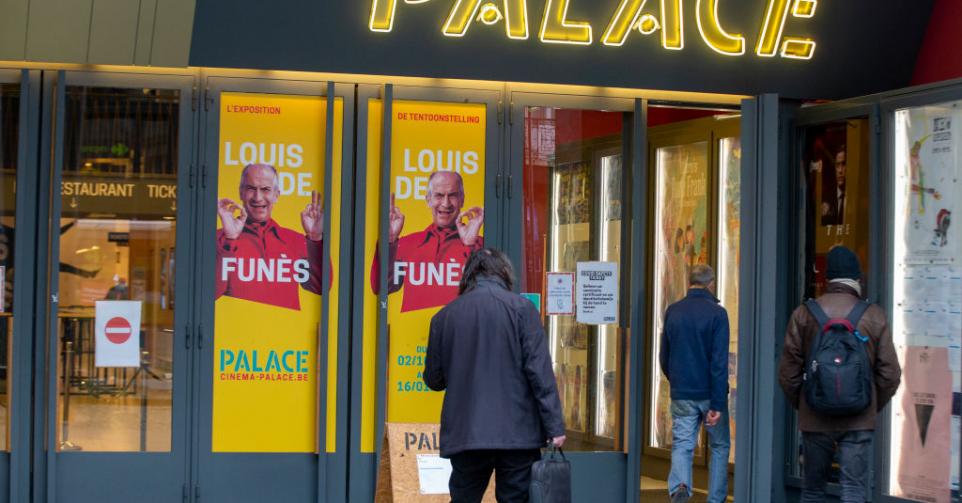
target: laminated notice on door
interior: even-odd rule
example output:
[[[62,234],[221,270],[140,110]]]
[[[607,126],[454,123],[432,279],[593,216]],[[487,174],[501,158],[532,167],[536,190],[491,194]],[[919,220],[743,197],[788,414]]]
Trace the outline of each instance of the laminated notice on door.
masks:
[[[587,324],[614,324],[618,322],[618,264],[614,262],[578,262],[577,267],[577,322]]]
[[[565,272],[550,272],[546,274],[546,289],[547,293],[546,304],[546,313],[549,315],[571,315],[575,314],[574,303],[574,274]]]

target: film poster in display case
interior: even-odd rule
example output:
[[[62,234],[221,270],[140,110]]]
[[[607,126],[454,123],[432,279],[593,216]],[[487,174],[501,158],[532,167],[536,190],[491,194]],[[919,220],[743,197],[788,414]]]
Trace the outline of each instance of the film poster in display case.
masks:
[[[893,289],[893,338],[903,366],[902,384],[893,399],[892,491],[894,495],[920,501],[947,502],[957,500],[959,488],[960,403],[962,399],[962,253],[951,225],[952,214],[958,210],[960,165],[958,153],[962,144],[958,129],[962,116],[956,103],[901,110],[896,113],[895,275]]]
[[[814,126],[807,129],[803,166],[808,182],[809,234],[807,255],[814,264],[809,270],[808,296],[819,296],[825,287],[826,255],[832,247],[840,245],[847,247],[857,253],[864,273],[869,267],[869,243],[868,142],[868,119],[853,119],[846,121]]]
[[[708,193],[708,146],[706,141],[657,149],[657,180],[654,296],[654,334],[659,334],[655,339],[652,370],[652,398],[654,402],[650,442],[652,447],[669,448],[671,444],[671,425],[669,385],[658,363],[659,338],[663,327],[663,316],[669,305],[683,298],[687,294],[688,272],[693,265],[709,263],[711,238],[709,234]]]

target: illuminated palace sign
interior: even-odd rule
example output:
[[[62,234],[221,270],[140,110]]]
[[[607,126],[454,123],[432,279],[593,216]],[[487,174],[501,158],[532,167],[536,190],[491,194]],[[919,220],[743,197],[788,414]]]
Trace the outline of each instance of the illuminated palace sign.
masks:
[[[660,31],[662,47],[669,50],[682,50],[684,46],[683,0],[660,0],[660,16],[642,12],[649,0],[622,0],[600,38],[603,45],[614,47],[623,45],[633,31],[648,36]],[[759,56],[811,60],[817,43],[810,38],[784,35],[784,29],[788,18],[812,18],[816,12],[817,0],[768,0],[767,11],[753,52]],[[507,38],[524,40],[529,38],[529,24],[526,0],[456,0],[442,28],[443,35],[451,37],[463,37],[473,22],[493,25],[503,21]],[[589,45],[593,43],[593,28],[589,22],[569,19],[567,13],[570,0],[546,0],[538,34],[540,41],[546,43]],[[720,24],[718,16],[718,0],[696,0],[696,19],[698,32],[706,45],[718,53],[727,56],[743,56],[746,52],[746,40],[744,34],[727,32]],[[398,0],[373,0],[369,28],[376,32],[389,32],[393,30]],[[429,0],[402,0],[408,4],[424,3]]]

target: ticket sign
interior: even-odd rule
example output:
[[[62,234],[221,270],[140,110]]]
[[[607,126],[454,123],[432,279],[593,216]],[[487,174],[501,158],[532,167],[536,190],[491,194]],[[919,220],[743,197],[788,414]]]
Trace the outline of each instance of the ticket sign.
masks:
[[[140,330],[142,301],[97,301],[95,305],[95,367],[140,367]]]
[[[387,397],[387,421],[397,423],[438,423],[443,394],[430,391],[423,382],[422,374],[426,353],[430,320],[445,304],[457,297],[463,267],[470,253],[483,247],[486,110],[483,104],[394,101],[392,107],[392,137],[390,182],[389,231],[387,285],[390,334]],[[371,281],[366,290],[365,348],[376,338],[376,316],[371,317],[380,287],[380,259],[378,247],[377,190],[369,191],[366,252]],[[368,142],[377,146],[381,121],[381,102],[371,101]],[[378,155],[369,153],[368,187],[376,187],[379,174]],[[372,413],[370,399],[364,407],[366,417]],[[365,368],[373,369],[370,358]],[[365,396],[374,394],[369,386]]]
[[[333,275],[337,265],[323,255],[326,240],[333,250],[338,250],[341,228],[324,229],[324,211],[332,211],[330,222],[339,222],[339,191],[333,189],[331,205],[323,200],[327,101],[324,97],[226,93],[221,96],[220,143],[217,213],[216,252],[212,451],[217,452],[317,452],[318,386],[328,386],[328,450],[333,449],[335,393],[330,390],[337,383],[329,376],[336,372],[337,283]],[[328,377],[318,375],[318,339],[326,331],[329,335]],[[334,145],[340,145],[342,101],[336,100]],[[335,149],[332,187],[340,187],[339,149]],[[322,306],[325,301],[331,306],[327,327],[320,327]],[[330,280],[325,291],[325,277]]]

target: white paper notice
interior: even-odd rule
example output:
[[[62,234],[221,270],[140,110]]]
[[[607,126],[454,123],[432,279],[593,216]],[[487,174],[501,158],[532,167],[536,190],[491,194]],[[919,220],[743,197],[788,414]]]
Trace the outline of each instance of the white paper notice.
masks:
[[[962,349],[958,346],[948,346],[948,359],[949,369],[953,372],[958,372],[962,371]],[[957,380],[953,380],[954,384]]]
[[[441,458],[436,454],[417,454],[417,459],[420,493],[425,495],[434,494],[449,494],[449,482],[452,471],[451,462],[447,459]]]
[[[550,272],[546,274],[546,281],[547,285],[546,290],[547,294],[545,307],[547,315],[575,315],[574,302],[574,273],[554,272]]]
[[[140,367],[140,330],[142,301],[97,301],[95,311],[95,366],[100,367]]]
[[[618,264],[614,262],[578,262],[577,267],[577,322],[587,324],[613,324],[618,322]]]

